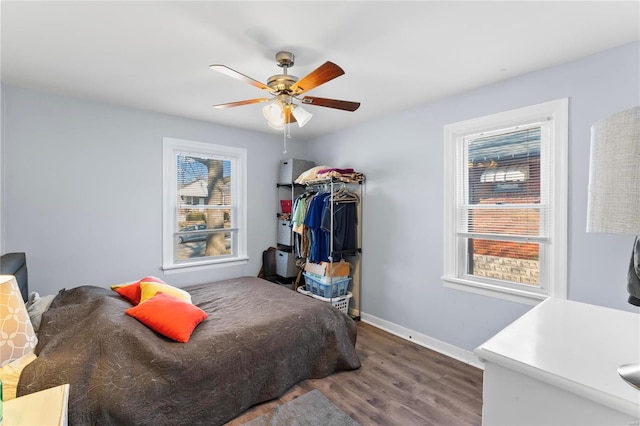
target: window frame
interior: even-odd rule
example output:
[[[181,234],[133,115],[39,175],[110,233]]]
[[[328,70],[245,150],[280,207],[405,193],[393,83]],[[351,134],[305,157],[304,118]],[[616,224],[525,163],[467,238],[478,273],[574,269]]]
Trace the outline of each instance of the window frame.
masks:
[[[163,246],[163,255],[162,268],[165,273],[184,272],[202,269],[246,264],[248,260],[247,249],[247,149],[167,137],[163,137],[163,230],[162,234]],[[219,258],[194,258],[194,260],[177,260],[175,256],[177,243],[175,237],[178,227],[177,215],[178,211],[178,170],[176,158],[179,153],[208,157],[214,157],[231,161],[231,183],[232,215],[236,221],[230,232],[235,232],[236,254]]]
[[[568,171],[568,98],[552,101],[449,124],[444,127],[444,262],[442,279],[445,287],[451,288],[525,304],[534,305],[548,297],[567,298],[567,253]],[[461,272],[461,265],[466,259],[464,238],[458,235],[458,176],[467,176],[463,168],[468,168],[464,137],[527,125],[537,122],[548,122],[548,138],[541,141],[541,173],[546,173],[549,184],[548,201],[549,238],[547,242],[540,244],[539,259],[539,287],[531,288],[506,281],[475,276]]]

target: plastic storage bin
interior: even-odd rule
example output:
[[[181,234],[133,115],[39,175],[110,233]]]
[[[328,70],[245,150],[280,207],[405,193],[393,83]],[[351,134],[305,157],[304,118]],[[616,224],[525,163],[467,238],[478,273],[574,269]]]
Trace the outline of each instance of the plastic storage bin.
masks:
[[[348,314],[348,310],[351,297],[352,299],[352,294],[353,293],[349,292],[345,295],[341,296],[337,298],[326,298],[312,294],[306,290],[306,287],[298,287],[297,291],[302,294],[306,295],[315,299],[323,301],[329,303],[334,307],[342,311],[343,313]]]
[[[279,178],[278,183],[283,184],[290,184],[294,182],[298,178],[300,174],[315,166],[315,162],[297,159],[288,159],[280,161],[280,165]]]
[[[293,246],[293,238],[292,231],[290,226],[291,222],[287,220],[287,221],[282,220],[278,220],[277,243],[280,245]]]
[[[312,294],[327,298],[333,298],[346,295],[348,291],[348,286],[350,281],[350,277],[321,277],[317,275],[304,272],[306,290],[312,293]]]
[[[296,258],[293,253],[287,252],[281,250],[277,250],[276,255],[276,274],[282,277],[286,278],[295,277],[298,269],[295,262]]]
[[[348,311],[350,300],[353,294],[349,293],[337,299],[333,298],[334,299],[329,299],[329,303],[334,307],[342,311],[343,313],[348,314]],[[319,296],[313,295],[312,296],[312,297],[317,298],[319,298]],[[325,299],[324,297],[320,300]]]
[[[288,200],[280,200],[282,214],[290,214],[292,211],[292,200],[290,199],[286,199]]]

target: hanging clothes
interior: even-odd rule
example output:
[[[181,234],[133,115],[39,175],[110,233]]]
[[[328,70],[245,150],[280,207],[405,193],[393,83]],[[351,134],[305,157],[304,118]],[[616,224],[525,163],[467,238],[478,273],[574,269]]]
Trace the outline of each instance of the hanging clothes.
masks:
[[[322,228],[326,233],[331,234],[331,203],[333,203],[333,250],[336,252],[354,250],[357,248],[357,207],[355,202],[337,202],[328,200],[323,217]],[[340,254],[334,255],[334,261],[340,260],[343,256]]]
[[[333,252],[357,250],[357,230],[357,204],[359,200],[359,196],[348,191],[343,185],[339,190],[331,192],[323,189],[316,193],[311,189],[294,199],[291,226],[294,232],[294,247],[297,257],[307,258],[309,262],[317,263],[329,261],[331,253],[331,235],[333,235]],[[343,253],[334,253],[333,260],[337,261],[343,258]]]
[[[313,194],[310,193],[304,193],[296,198],[294,202],[292,218],[292,227],[293,231],[299,234],[303,234],[304,220],[307,213],[307,198]]]
[[[312,192],[306,192],[297,197],[294,201],[292,213],[291,226],[294,233],[294,248],[296,256],[302,258],[306,258],[308,255],[310,243],[310,234],[308,228],[304,223],[304,220],[307,214],[309,197],[310,198],[316,193]]]
[[[309,201],[309,205],[304,222],[311,232],[311,243],[308,257],[311,262],[318,263],[322,261],[328,261],[329,241],[329,235],[322,227],[323,215],[326,199],[331,195],[326,192],[319,192]]]

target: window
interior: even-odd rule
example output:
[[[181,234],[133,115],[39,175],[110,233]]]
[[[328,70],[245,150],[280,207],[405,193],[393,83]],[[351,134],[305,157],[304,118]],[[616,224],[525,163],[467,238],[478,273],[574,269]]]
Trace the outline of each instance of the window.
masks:
[[[457,123],[445,126],[445,244],[443,281],[445,286],[524,303],[534,304],[548,296],[566,298],[567,182],[567,130],[568,100],[562,99],[554,101]]]
[[[163,269],[167,270],[224,264],[247,260],[246,249],[246,150],[224,146],[167,138],[163,138],[163,161],[164,165],[163,180],[164,191],[163,232]]]

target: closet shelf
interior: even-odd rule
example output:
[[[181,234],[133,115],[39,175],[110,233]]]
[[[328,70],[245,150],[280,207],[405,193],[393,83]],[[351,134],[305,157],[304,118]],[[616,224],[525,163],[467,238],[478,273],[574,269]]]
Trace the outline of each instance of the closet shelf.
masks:
[[[350,180],[346,181],[336,177],[332,177],[320,179],[306,181],[302,184],[294,184],[297,185],[310,186],[327,184],[331,184],[331,183],[335,184],[360,185],[364,184],[364,175],[362,179],[358,181],[356,180]]]
[[[304,187],[305,185],[306,184],[290,183],[277,183],[276,185],[278,188],[283,187],[291,188],[292,187]]]

